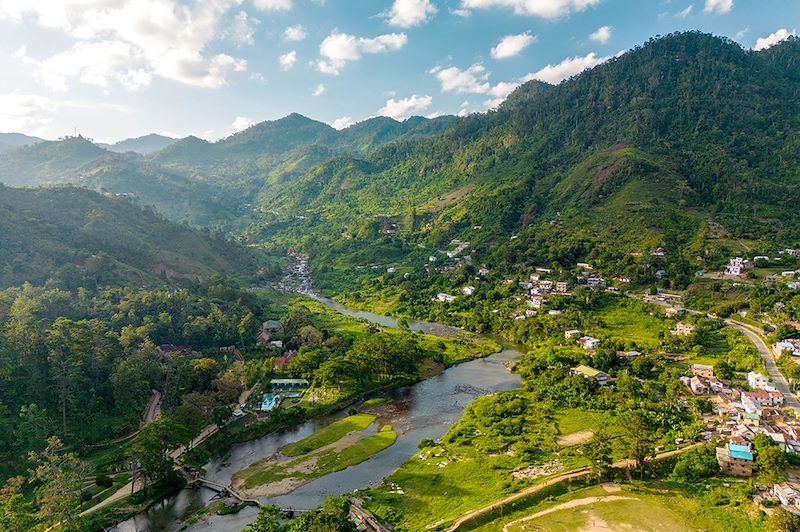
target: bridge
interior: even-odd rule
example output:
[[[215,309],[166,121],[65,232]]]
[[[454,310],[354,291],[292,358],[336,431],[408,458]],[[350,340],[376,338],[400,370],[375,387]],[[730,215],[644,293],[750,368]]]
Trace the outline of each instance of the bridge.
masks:
[[[261,502],[256,499],[249,499],[237,492],[230,486],[224,486],[199,476],[191,482],[194,485],[199,485],[216,492],[219,496],[226,497],[230,497],[248,505],[259,507],[265,506]],[[284,508],[280,508],[280,512],[287,517],[292,517],[299,514],[312,512],[316,510],[310,509]]]

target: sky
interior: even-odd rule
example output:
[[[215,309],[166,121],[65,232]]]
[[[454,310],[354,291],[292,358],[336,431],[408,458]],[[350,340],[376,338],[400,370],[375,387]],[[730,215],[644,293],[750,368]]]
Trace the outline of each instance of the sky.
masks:
[[[800,31],[800,0],[159,0],[0,0],[0,132],[21,132],[51,139],[78,133],[104,143],[155,132],[177,137],[191,134],[212,140],[230,135],[262,120],[273,120],[294,112],[340,127],[382,114],[400,120],[414,115],[429,116],[482,112],[497,106],[518,84],[535,78],[555,84],[651,38],[675,31],[699,30],[729,37],[747,48],[762,49]]]

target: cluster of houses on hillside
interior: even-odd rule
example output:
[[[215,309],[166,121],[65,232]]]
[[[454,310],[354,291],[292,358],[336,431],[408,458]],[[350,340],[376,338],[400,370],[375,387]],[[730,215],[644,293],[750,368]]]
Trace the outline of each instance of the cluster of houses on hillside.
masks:
[[[800,357],[800,339],[786,339],[778,342],[774,345],[776,353],[787,353],[794,357]]]

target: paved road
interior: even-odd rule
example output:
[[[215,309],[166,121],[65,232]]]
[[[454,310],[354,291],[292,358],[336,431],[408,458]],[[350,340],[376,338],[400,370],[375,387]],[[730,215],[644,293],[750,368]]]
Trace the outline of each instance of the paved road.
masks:
[[[730,326],[735,328],[747,336],[756,347],[764,362],[768,373],[776,389],[784,394],[786,406],[793,408],[795,412],[800,413],[800,402],[792,392],[791,388],[788,382],[777,366],[774,355],[771,348],[765,343],[756,327],[736,321],[732,319],[726,319],[725,322]]]

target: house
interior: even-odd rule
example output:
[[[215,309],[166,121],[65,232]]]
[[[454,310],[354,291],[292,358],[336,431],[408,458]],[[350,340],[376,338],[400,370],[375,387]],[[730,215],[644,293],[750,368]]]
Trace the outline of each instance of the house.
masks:
[[[256,339],[256,344],[264,347],[268,347],[271,336],[271,332],[261,329],[258,333]]]
[[[782,353],[787,350],[791,356],[800,356],[800,339],[788,339],[777,342],[775,345],[775,349],[778,353]]]
[[[286,352],[283,356],[275,357],[273,364],[273,370],[278,371],[283,371],[287,369],[289,365],[293,358],[297,356],[298,352],[295,350],[291,350]]]
[[[522,281],[518,283],[519,288],[521,288],[523,290],[529,290],[533,287],[532,283],[526,281]]]
[[[593,266],[587,263],[583,262],[580,262],[576,264],[577,267],[583,270],[593,270]]]
[[[629,283],[631,282],[631,278],[628,276],[616,276],[618,277],[614,277],[614,280],[621,283]]]
[[[760,415],[762,414],[762,409],[761,405],[754,401],[754,399],[748,396],[742,396],[740,400],[742,407],[746,413],[756,413]]]
[[[555,283],[555,288],[556,292],[563,293],[565,293],[569,291],[569,285],[567,282],[563,281],[559,281]]]
[[[539,282],[539,287],[542,291],[547,292],[551,292],[555,284],[553,281],[549,280],[543,280]]]
[[[716,448],[716,457],[719,465],[722,472],[730,475],[747,477],[752,476],[753,468],[753,454],[749,443],[734,443],[730,441],[725,446]]]
[[[299,388],[309,388],[309,382],[304,379],[271,379],[270,382],[270,386],[276,389]]]
[[[539,281],[541,277],[539,273],[532,273],[531,275],[530,273],[529,280],[532,282],[537,282]]]
[[[713,366],[709,365],[701,364],[691,364],[691,371],[693,375],[702,377],[708,379],[714,378],[714,370]]]
[[[681,336],[688,336],[694,333],[697,327],[694,324],[686,322],[679,322],[676,327],[672,332],[674,335]]]
[[[474,295],[473,294],[476,288],[473,286],[466,286],[461,288],[462,293],[468,296]]]
[[[478,275],[482,277],[489,275],[490,271],[489,269],[485,267],[481,267],[478,271]]]
[[[586,378],[595,380],[599,385],[604,386],[608,385],[611,380],[611,376],[604,372],[585,365],[580,365],[571,369],[571,373],[574,375],[580,375]]]
[[[540,296],[534,296],[529,299],[527,303],[529,307],[536,308],[541,308],[546,301],[546,299]]]
[[[774,387],[770,385],[768,377],[767,377],[760,373],[752,372],[752,371],[747,374],[748,384],[752,389],[758,389],[770,391],[775,391]]]
[[[662,248],[660,247],[655,249],[651,252],[651,256],[659,257],[663,257],[666,256],[666,251]]]
[[[160,355],[187,355],[192,353],[192,349],[191,346],[180,345],[170,344],[162,344],[157,347]]]
[[[270,346],[281,348],[283,347],[283,341],[281,340],[272,340],[274,341],[270,341]]]
[[[535,268],[535,271],[544,274],[552,274],[553,272],[554,271],[550,268],[539,267]]]
[[[268,320],[262,323],[261,329],[273,333],[279,332],[282,330],[282,326],[280,322],[276,320]]]
[[[725,266],[725,273],[728,275],[741,275],[744,270],[749,269],[753,267],[753,262],[749,260],[745,259],[741,257],[730,258],[728,265]]]
[[[670,307],[666,308],[665,313],[667,317],[673,317],[682,316],[686,314],[687,313],[686,309],[685,309],[678,307]]]
[[[696,376],[691,377],[689,381],[689,386],[692,391],[695,395],[703,395],[708,394],[710,390],[706,383],[700,377]]]
[[[779,484],[775,484],[771,490],[772,495],[776,497],[780,501],[783,506],[794,507],[800,503],[800,490],[794,485],[787,482],[784,482]]]
[[[604,286],[605,282],[602,278],[596,277],[590,277],[588,278],[587,279],[587,286],[591,288],[594,288]]]
[[[550,309],[552,310],[548,310],[548,315],[560,315],[564,312],[562,310],[558,309]]]
[[[750,399],[753,403],[762,407],[767,406],[783,406],[785,398],[782,393],[775,391],[758,390],[754,391],[741,391],[742,402],[746,398]]]
[[[574,329],[570,330],[566,330],[564,334],[565,339],[569,339],[577,337],[579,337],[581,333],[580,330]]]
[[[600,345],[600,340],[596,338],[588,336],[583,336],[578,339],[578,343],[582,348],[586,350],[590,350],[597,349]]]
[[[438,293],[436,297],[435,296],[434,301],[443,302],[453,302],[455,299],[455,297],[451,295],[444,293]]]
[[[739,420],[743,425],[751,427],[756,427],[760,426],[761,422],[762,415],[757,412],[739,412]]]

